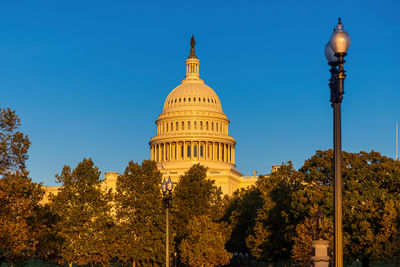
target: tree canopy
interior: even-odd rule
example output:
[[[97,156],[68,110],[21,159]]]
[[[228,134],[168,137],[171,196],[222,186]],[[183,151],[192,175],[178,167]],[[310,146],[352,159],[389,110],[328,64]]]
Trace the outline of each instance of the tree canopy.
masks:
[[[30,145],[29,137],[18,130],[20,126],[20,120],[14,111],[8,108],[0,108],[0,177],[4,176],[9,174],[18,172],[26,175],[28,174],[26,169],[25,162],[28,158],[28,152]]]
[[[164,214],[162,204],[162,195],[160,190],[160,186],[162,175],[158,169],[154,161],[144,160],[141,165],[131,161],[126,168],[124,173],[118,177],[114,198],[116,227],[114,231],[117,237],[117,257],[125,264],[137,264],[143,266],[159,266],[164,262],[165,224]]]
[[[114,248],[112,230],[113,222],[111,214],[111,201],[110,192],[103,192],[100,186],[100,171],[94,165],[91,159],[85,159],[72,170],[69,166],[65,166],[60,175],[56,176],[57,180],[63,185],[56,196],[51,198],[51,208],[58,218],[56,228],[60,239],[58,260],[59,264],[70,263],[82,264],[95,263],[109,266],[108,265],[114,253]]]

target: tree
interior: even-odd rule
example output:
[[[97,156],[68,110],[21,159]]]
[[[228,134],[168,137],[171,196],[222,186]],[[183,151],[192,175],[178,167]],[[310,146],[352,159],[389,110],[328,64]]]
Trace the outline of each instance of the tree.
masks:
[[[51,197],[51,207],[58,219],[56,227],[58,235],[61,240],[60,244],[58,261],[60,264],[69,263],[75,263],[81,265],[91,263],[101,264],[107,267],[114,252],[114,248],[112,230],[113,222],[111,214],[110,198],[110,192],[103,192],[100,187],[100,173],[97,167],[95,167],[91,159],[85,159],[73,170],[68,166],[65,165],[60,175],[56,175],[57,181],[63,184],[57,195]]]
[[[277,262],[282,260],[286,261],[290,259],[290,254],[293,244],[293,238],[296,232],[296,225],[304,219],[298,216],[297,212],[293,212],[293,208],[297,203],[294,197],[294,193],[302,186],[302,174],[294,169],[290,162],[287,164],[283,164],[278,170],[267,177],[260,177],[256,185],[261,193],[261,197],[263,201],[262,207],[258,211],[253,234],[249,235],[246,240],[248,246],[253,256],[260,260]]]
[[[143,266],[160,266],[164,261],[165,220],[163,215],[162,198],[160,187],[162,176],[154,161],[144,160],[141,165],[130,161],[124,173],[118,177],[114,199],[116,214],[116,235],[118,236],[117,251],[117,255],[119,260],[126,265],[130,264],[133,265],[137,264]]]
[[[26,170],[25,162],[28,158],[28,150],[30,146],[30,142],[28,136],[17,130],[20,126],[20,120],[14,111],[8,108],[0,108],[0,177],[4,176],[18,172],[24,175],[28,174]]]
[[[233,255],[225,249],[225,244],[229,237],[230,229],[226,223],[218,223],[213,221],[209,215],[202,215],[194,218],[187,224],[187,234],[180,244],[180,248],[182,260],[185,264],[195,267],[224,265],[228,264]]]
[[[13,263],[23,261],[32,258],[35,254],[36,248],[38,244],[38,236],[40,233],[40,226],[37,224],[40,207],[40,202],[44,193],[40,185],[33,183],[29,177],[14,174],[10,174],[5,178],[0,180],[0,256],[12,265]]]
[[[251,186],[251,187],[235,191],[232,196],[227,199],[228,204],[225,204],[226,208],[222,220],[228,223],[233,230],[227,243],[227,247],[230,252],[239,252],[243,254],[250,253],[250,250],[246,243],[247,236],[254,234],[254,228],[257,216],[257,211],[262,207],[263,203],[260,190],[255,186]]]
[[[400,163],[373,151],[372,152],[348,153],[344,152],[342,165],[343,181],[343,222],[345,261],[351,263],[358,258],[364,266],[368,266],[372,263],[381,261],[394,260],[399,249],[395,241],[398,236],[400,192]],[[334,180],[333,169],[333,150],[317,151],[313,157],[305,162],[300,171],[305,174],[305,181],[314,185],[332,185]],[[333,190],[325,190],[320,186],[314,186],[313,195],[326,191],[325,198],[331,200],[323,204],[327,213],[333,215],[333,203],[332,199]]]
[[[220,188],[216,187],[214,180],[207,179],[207,169],[199,164],[195,164],[184,175],[180,177],[179,181],[174,191],[173,201],[172,226],[174,227],[176,235],[175,242],[178,249],[181,241],[185,236],[188,222],[194,217],[204,215],[210,215],[212,220],[216,221],[219,220],[222,214],[222,202],[221,197],[222,193]]]

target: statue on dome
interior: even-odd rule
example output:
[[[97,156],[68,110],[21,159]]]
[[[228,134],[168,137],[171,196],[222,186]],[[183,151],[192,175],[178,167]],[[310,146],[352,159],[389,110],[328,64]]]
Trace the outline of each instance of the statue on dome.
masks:
[[[191,44],[190,54],[188,58],[190,59],[193,58],[197,59],[196,55],[195,54],[195,42],[194,35],[193,35],[190,42]]]

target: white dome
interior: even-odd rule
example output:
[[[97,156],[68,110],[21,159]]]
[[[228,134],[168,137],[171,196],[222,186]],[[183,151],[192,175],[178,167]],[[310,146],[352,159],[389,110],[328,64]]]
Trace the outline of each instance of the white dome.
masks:
[[[168,95],[164,104],[163,112],[168,112],[182,110],[205,110],[219,112],[223,113],[220,101],[217,95],[213,89],[206,85],[200,79],[196,81],[190,81],[188,82],[184,80],[182,84],[178,86]]]

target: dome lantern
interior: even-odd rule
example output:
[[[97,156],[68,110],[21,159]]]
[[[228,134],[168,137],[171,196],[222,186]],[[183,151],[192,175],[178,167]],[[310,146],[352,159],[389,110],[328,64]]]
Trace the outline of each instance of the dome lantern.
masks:
[[[198,81],[200,80],[199,69],[199,65],[200,61],[195,54],[195,42],[194,35],[193,35],[190,42],[191,44],[190,54],[187,60],[185,61],[186,65],[186,79],[181,82],[192,81]]]

